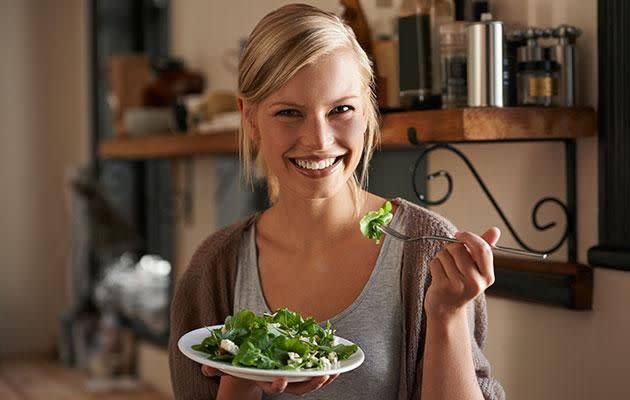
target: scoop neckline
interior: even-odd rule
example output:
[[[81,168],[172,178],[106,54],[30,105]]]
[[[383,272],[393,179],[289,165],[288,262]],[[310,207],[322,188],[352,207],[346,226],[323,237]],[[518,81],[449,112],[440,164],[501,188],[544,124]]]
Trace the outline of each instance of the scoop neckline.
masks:
[[[358,296],[354,299],[352,303],[331,317],[323,321],[318,321],[319,326],[329,322],[332,324],[343,320],[357,308],[358,308],[374,284],[379,273],[384,268],[382,267],[384,254],[391,244],[392,239],[389,235],[384,235],[383,243],[380,250],[369,278]],[[249,242],[250,252],[253,252],[253,258],[255,265],[254,272],[254,276],[256,283],[255,287],[256,295],[267,313],[273,313],[264,294],[260,277],[258,258],[258,250],[256,244],[256,225],[254,220],[250,227],[251,231],[248,238]],[[396,226],[402,217],[403,209],[398,202],[398,206],[389,224]]]

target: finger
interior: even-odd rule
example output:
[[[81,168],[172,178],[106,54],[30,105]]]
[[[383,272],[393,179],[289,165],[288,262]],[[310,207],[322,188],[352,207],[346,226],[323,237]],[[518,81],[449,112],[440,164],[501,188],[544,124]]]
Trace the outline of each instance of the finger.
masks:
[[[256,382],[259,387],[267,394],[276,394],[283,393],[286,389],[288,384],[288,380],[284,377],[280,377],[275,379],[271,382]]]
[[[328,385],[336,379],[339,375],[340,374],[333,374],[335,375],[331,375],[327,381],[321,386],[324,387]]]
[[[287,387],[286,392],[292,394],[301,395],[320,389],[329,378],[329,375],[315,377],[308,381],[303,382],[293,383]]]
[[[204,376],[211,377],[220,376],[221,374],[222,373],[218,370],[214,368],[210,367],[206,365],[202,365],[201,367],[201,371]]]
[[[479,276],[480,272],[477,267],[475,261],[465,243],[452,243],[445,245],[445,248],[453,258],[454,262],[465,278],[474,278]]]
[[[445,272],[450,281],[461,280],[465,275],[464,273],[457,264],[449,248],[451,246],[463,246],[459,244],[451,244],[444,246],[444,249],[438,253],[438,257],[442,265]]]
[[[432,281],[448,281],[448,277],[447,277],[443,267],[439,258],[437,256],[430,262],[429,267],[432,277]]]
[[[497,227],[493,227],[484,232],[481,236],[483,240],[484,240],[491,245],[496,245],[501,235],[501,231]]]
[[[494,282],[493,259],[493,254],[489,243],[481,237],[469,232],[460,232],[456,234],[456,238],[461,241],[466,245],[468,252],[474,261],[480,274],[482,275],[487,282]],[[499,239],[496,235],[499,232],[492,229],[484,233],[491,239]]]

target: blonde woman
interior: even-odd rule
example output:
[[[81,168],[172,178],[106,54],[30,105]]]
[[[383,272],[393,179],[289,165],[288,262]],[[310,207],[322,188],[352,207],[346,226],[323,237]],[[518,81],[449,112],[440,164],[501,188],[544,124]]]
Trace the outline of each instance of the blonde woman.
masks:
[[[306,5],[289,5],[274,11],[263,18],[251,33],[239,67],[239,107],[242,115],[241,154],[246,174],[254,167],[269,185],[271,208],[219,231],[202,243],[177,287],[172,306],[170,360],[173,388],[178,399],[232,399],[291,398],[295,395],[323,399],[504,399],[503,388],[490,376],[488,363],[480,349],[487,331],[484,291],[493,281],[493,258],[489,246],[499,239],[496,227],[479,236],[466,232],[459,232],[444,218],[401,199],[394,199],[392,226],[413,234],[455,235],[467,245],[418,242],[405,244],[386,238],[378,244],[364,238],[358,229],[361,216],[380,207],[385,200],[364,190],[368,162],[378,138],[377,111],[373,95],[373,75],[370,62],[351,31],[334,15]],[[260,314],[285,307],[333,324],[338,334],[358,344],[367,354],[363,366],[340,376],[327,376],[289,385],[283,377],[269,383],[244,380],[226,375],[218,376],[215,370],[193,363],[178,352],[176,342],[183,334],[198,327],[222,323],[226,316],[246,307]],[[361,162],[361,177],[355,173]]]

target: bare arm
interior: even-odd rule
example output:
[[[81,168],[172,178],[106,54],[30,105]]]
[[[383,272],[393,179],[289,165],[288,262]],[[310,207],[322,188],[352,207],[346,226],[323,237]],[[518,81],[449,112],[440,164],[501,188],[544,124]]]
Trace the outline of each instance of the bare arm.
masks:
[[[493,256],[489,244],[497,243],[500,233],[497,228],[486,231],[482,237],[466,232],[456,234],[456,238],[465,244],[447,244],[430,263],[432,281],[427,291],[424,303],[427,321],[427,327],[422,372],[421,400],[457,400],[461,399],[480,400],[485,399],[476,376],[470,332],[466,308],[494,282]]]
[[[435,318],[427,320],[427,331],[423,364],[422,395],[422,400],[445,399],[459,399],[484,400],[476,377],[471,346],[467,317],[465,311],[443,319]]]

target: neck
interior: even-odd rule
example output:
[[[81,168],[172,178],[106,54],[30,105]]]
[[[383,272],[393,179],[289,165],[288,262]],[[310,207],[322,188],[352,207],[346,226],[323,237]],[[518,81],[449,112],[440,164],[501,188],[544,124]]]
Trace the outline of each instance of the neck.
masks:
[[[365,206],[361,205],[359,211],[355,209],[355,200],[352,187],[348,186],[346,190],[341,191],[333,197],[324,199],[309,199],[297,198],[289,194],[281,193],[276,203],[262,217],[267,232],[272,233],[286,232],[286,234],[277,238],[283,242],[299,248],[307,244],[312,248],[318,245],[325,246],[332,241],[335,241],[354,233],[359,232],[359,221],[364,211]]]

